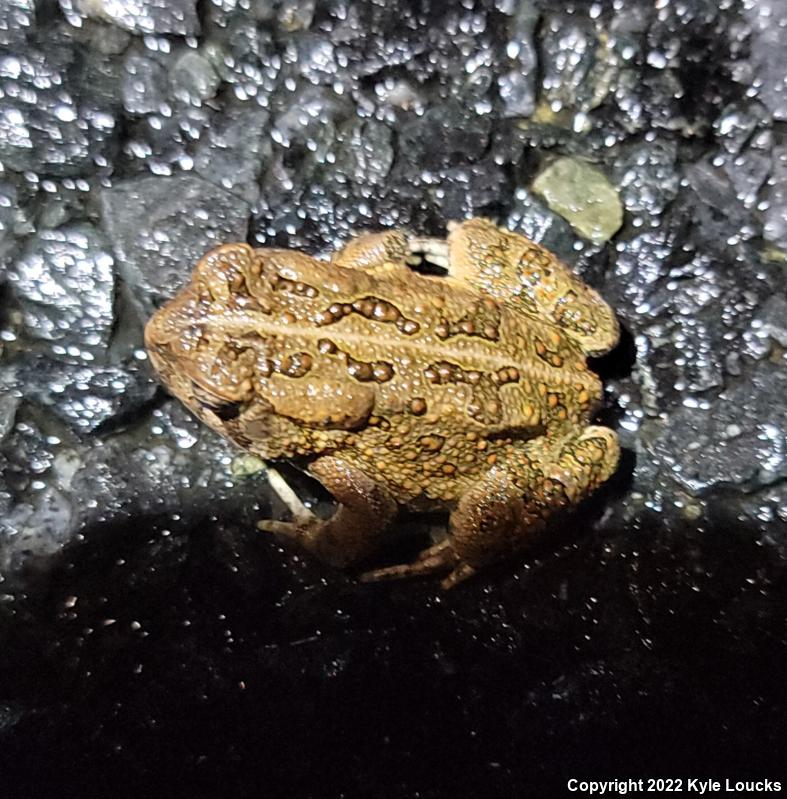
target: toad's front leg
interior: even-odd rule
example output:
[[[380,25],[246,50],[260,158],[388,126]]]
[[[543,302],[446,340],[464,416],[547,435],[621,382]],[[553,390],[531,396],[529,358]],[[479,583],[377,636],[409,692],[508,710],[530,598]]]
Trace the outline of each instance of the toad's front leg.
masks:
[[[450,533],[446,540],[423,552],[415,562],[367,572],[362,579],[370,581],[451,571],[442,584],[446,589],[473,575],[479,567],[527,544],[555,512],[580,501],[611,476],[617,466],[619,449],[616,433],[605,427],[588,427],[578,434],[555,440],[543,438],[521,443],[512,448],[503,462],[491,468],[482,479],[468,488],[450,516]]]
[[[283,479],[274,471],[269,471],[269,481],[273,489],[288,506],[293,514],[292,522],[265,520],[258,523],[260,529],[291,538],[306,550],[331,566],[343,568],[361,560],[373,552],[385,531],[396,515],[397,505],[386,489],[379,485],[360,468],[341,458],[327,456],[319,459],[310,466],[309,471],[334,497],[340,505],[331,518],[326,520],[320,519],[304,506]]]

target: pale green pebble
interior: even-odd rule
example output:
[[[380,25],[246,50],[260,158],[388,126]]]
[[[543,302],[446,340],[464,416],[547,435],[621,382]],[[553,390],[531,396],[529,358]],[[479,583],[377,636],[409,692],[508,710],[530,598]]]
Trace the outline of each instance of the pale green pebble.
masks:
[[[763,250],[762,256],[765,261],[775,263],[787,263],[787,252],[783,251],[776,247],[768,247]]]
[[[623,217],[623,208],[617,192],[601,171],[580,160],[562,156],[541,172],[533,183],[533,189],[543,197],[550,209],[567,220],[578,233],[596,245],[604,244],[621,228]]]
[[[214,97],[222,80],[213,65],[209,56],[193,51],[187,51],[179,57],[172,68],[171,79],[175,88],[180,91],[204,101]]]
[[[231,472],[234,477],[245,477],[253,475],[265,470],[265,462],[257,456],[247,454],[238,456],[233,459],[231,466]]]
[[[703,505],[695,500],[689,500],[682,506],[682,514],[684,518],[690,521],[697,521],[702,517],[704,510]]]

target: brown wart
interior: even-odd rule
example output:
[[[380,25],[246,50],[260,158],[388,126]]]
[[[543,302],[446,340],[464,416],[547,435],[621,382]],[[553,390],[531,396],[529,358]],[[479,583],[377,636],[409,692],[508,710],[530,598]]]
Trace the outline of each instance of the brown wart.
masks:
[[[373,321],[395,324],[398,330],[406,335],[413,335],[420,331],[420,325],[414,320],[407,318],[395,304],[374,296],[366,296],[349,303],[332,303],[328,308],[318,312],[315,320],[318,327],[333,324],[347,316],[354,313]]]
[[[498,341],[500,333],[500,309],[497,303],[490,299],[486,299],[471,305],[465,313],[458,319],[453,321],[442,317],[434,328],[435,335],[443,340],[462,335],[482,338],[489,341]]]

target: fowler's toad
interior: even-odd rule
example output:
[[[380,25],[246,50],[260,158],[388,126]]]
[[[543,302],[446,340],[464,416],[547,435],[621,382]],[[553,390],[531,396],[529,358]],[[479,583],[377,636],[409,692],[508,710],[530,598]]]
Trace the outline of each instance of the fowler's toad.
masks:
[[[300,458],[340,503],[333,517],[323,521],[304,508],[279,478],[274,484],[293,509],[293,522],[261,521],[261,528],[288,536],[328,563],[343,567],[363,560],[380,541],[400,505],[415,509],[449,507],[449,533],[445,540],[424,551],[414,563],[368,572],[367,579],[447,571],[446,588],[473,574],[480,566],[527,542],[554,511],[580,501],[614,472],[620,451],[614,431],[589,423],[601,397],[601,381],[586,367],[586,356],[606,353],[618,340],[618,325],[608,304],[544,248],[483,218],[450,225],[447,240],[414,238],[399,230],[354,238],[327,263],[294,251],[228,244],[201,258],[188,285],[149,320],[144,334],[150,357],[167,388],[203,421],[247,450],[265,459]],[[425,275],[408,268],[415,255],[446,268],[447,276]]]

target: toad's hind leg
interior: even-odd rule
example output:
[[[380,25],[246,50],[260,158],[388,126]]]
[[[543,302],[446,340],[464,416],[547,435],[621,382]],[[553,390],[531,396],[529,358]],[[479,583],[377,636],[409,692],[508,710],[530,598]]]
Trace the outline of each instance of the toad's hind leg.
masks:
[[[342,267],[371,271],[405,269],[411,256],[408,246],[406,234],[398,229],[379,233],[362,234],[352,239],[332,257],[332,263]]]
[[[490,469],[481,481],[472,485],[462,497],[450,517],[450,534],[446,541],[428,550],[413,563],[369,572],[363,578],[368,581],[420,575],[451,570],[442,584],[447,589],[472,575],[485,564],[526,545],[556,511],[578,502],[588,495],[615,471],[619,455],[617,436],[611,429],[590,426],[577,435],[550,442],[540,439],[519,444],[504,461]]]
[[[497,226],[488,219],[475,218],[450,227],[448,240],[451,264],[450,275],[478,287],[485,293],[515,308],[521,308],[548,320],[575,339],[587,355],[600,355],[612,349],[618,341],[619,327],[613,311],[595,290],[588,286],[551,252],[524,236]]]
[[[309,470],[335,498],[339,506],[331,518],[324,521],[304,507],[292,490],[275,471],[269,470],[269,482],[274,490],[291,510],[294,519],[290,522],[266,520],[257,523],[260,529],[290,538],[303,548],[330,565],[341,568],[363,559],[375,549],[383,533],[395,516],[397,507],[395,502],[384,488],[371,479],[365,472],[343,459],[327,456],[314,461]]]

